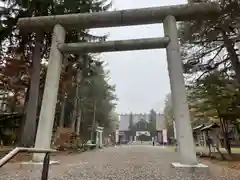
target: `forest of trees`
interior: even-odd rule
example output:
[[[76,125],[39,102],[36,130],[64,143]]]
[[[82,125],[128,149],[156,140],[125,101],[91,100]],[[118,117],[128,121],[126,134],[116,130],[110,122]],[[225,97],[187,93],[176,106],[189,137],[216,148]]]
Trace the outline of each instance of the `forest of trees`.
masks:
[[[29,147],[33,146],[35,137],[40,110],[44,86],[48,59],[51,42],[51,33],[35,33],[27,34],[18,30],[16,26],[17,20],[22,17],[42,16],[64,14],[106,11],[111,8],[112,2],[108,0],[69,0],[65,1],[43,0],[0,0],[0,6],[1,19],[0,36],[1,43],[0,50],[0,116],[0,138],[12,136],[18,145]],[[116,122],[116,115],[114,115],[115,104],[117,99],[115,93],[115,86],[109,84],[109,79],[108,72],[104,70],[106,65],[96,54],[83,54],[79,56],[72,54],[64,57],[57,101],[55,120],[55,129],[58,127],[65,127],[72,128],[73,132],[82,140],[86,139],[88,126],[94,123],[104,126],[106,134],[111,133]],[[69,42],[76,42],[105,41],[107,36],[93,36],[88,29],[76,30],[68,31],[66,39]],[[13,120],[2,115],[7,113],[14,114],[20,114],[20,119],[17,126]],[[13,122],[11,125],[9,121]]]
[[[196,21],[179,23],[179,31],[181,48],[183,59],[183,65],[186,76],[186,87],[192,123],[192,127],[199,125],[214,122],[220,125],[221,135],[224,139],[224,146],[230,155],[231,153],[231,144],[229,141],[229,127],[232,126],[240,139],[240,93],[239,89],[240,77],[240,68],[239,51],[240,46],[239,42],[240,32],[240,13],[240,1],[236,0],[190,0],[190,2],[219,2],[222,12],[220,18],[206,21]],[[172,132],[173,113],[171,101],[171,95],[169,94],[166,98],[164,113],[169,125],[169,128]]]

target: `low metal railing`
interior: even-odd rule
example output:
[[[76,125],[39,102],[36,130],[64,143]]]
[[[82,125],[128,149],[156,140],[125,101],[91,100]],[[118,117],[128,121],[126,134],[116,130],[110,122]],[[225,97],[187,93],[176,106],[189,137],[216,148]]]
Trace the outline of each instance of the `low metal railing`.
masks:
[[[50,153],[56,152],[56,150],[50,149],[45,149],[31,148],[17,147],[11,151],[1,159],[0,160],[0,169],[3,166],[19,153],[25,152],[30,153],[46,153],[44,158],[42,172],[41,180],[47,180],[48,178],[49,167],[50,157]]]

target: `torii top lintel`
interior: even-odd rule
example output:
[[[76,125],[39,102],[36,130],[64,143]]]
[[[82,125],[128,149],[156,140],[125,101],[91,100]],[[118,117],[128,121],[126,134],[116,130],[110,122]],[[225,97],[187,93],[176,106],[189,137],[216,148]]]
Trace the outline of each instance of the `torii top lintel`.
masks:
[[[94,28],[111,27],[123,26],[134,25],[149,24],[162,23],[165,18],[169,15],[171,15],[175,17],[177,21],[186,21],[200,19],[209,19],[218,17],[220,13],[220,6],[216,3],[195,3],[191,4],[187,4],[167,6],[154,7],[148,8],[134,9],[115,11],[88,13],[70,14],[51,16],[45,16],[24,18],[20,18],[17,24],[19,28],[25,31],[35,31],[33,30],[51,31],[54,25],[59,24],[63,26],[64,28],[69,29],[73,28],[82,29]]]

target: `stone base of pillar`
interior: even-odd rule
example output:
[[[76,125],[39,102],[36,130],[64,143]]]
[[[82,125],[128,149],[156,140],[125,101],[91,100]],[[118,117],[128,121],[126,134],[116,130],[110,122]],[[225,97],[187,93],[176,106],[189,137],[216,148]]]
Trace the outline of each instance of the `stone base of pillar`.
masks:
[[[182,171],[183,170],[189,172],[193,172],[206,173],[210,173],[209,169],[207,165],[203,164],[200,163],[191,165],[189,164],[182,164],[178,162],[175,162],[170,165],[173,167],[173,168],[178,170],[178,169]]]
[[[193,173],[201,175],[202,174],[210,175],[210,171],[207,165],[202,164],[200,163],[193,165],[182,164],[178,162],[175,162],[171,164],[172,168],[173,168],[182,172],[183,171],[185,172],[186,170],[186,173]]]
[[[192,165],[182,164],[177,162],[173,162],[175,163],[172,163],[172,167],[174,167],[179,168],[177,167],[181,168],[182,166],[182,168],[186,167],[197,168],[208,168],[208,166],[200,163],[198,164]]]
[[[27,161],[29,162],[21,162],[20,164],[20,168],[25,167],[29,167],[42,166],[43,164],[43,162]],[[50,160],[49,165],[56,165],[60,164],[60,161],[51,161]]]

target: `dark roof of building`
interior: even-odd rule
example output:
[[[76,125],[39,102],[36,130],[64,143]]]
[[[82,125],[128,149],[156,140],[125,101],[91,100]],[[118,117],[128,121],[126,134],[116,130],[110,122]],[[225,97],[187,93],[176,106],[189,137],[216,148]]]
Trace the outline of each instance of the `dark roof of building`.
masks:
[[[206,126],[204,124],[200,124],[202,125],[199,125],[193,128],[194,132],[196,130],[200,130],[204,127]]]
[[[201,127],[201,131],[205,131],[213,128],[217,128],[220,127],[217,123],[213,123],[209,125],[202,128]]]

